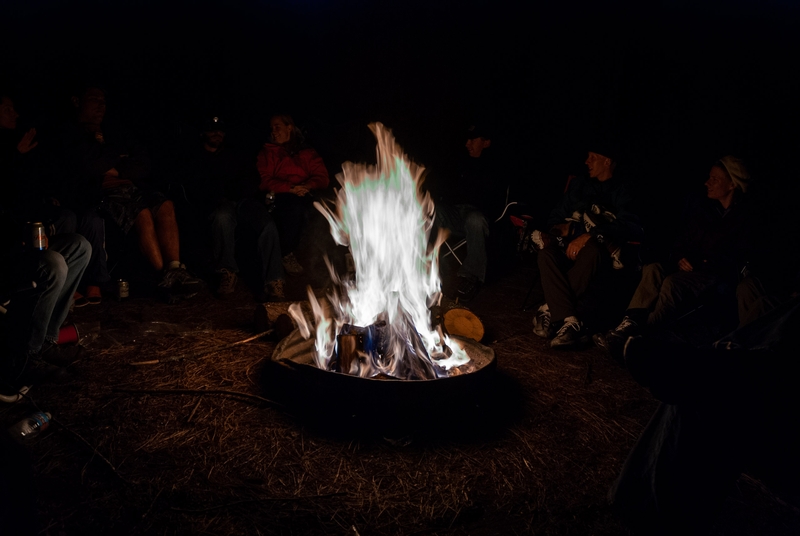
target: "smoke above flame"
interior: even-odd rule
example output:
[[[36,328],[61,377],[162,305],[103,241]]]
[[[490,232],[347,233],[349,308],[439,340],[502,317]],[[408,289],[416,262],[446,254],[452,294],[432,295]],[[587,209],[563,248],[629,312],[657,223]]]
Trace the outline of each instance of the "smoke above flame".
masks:
[[[382,375],[404,379],[431,379],[448,375],[447,371],[468,362],[469,358],[464,350],[439,330],[432,329],[429,308],[441,299],[441,284],[438,267],[439,236],[433,245],[429,240],[434,218],[434,202],[421,189],[424,168],[410,161],[396,142],[390,131],[378,122],[368,125],[377,139],[377,164],[373,166],[346,162],[337,178],[343,187],[337,192],[336,206],[315,205],[329,222],[333,238],[340,245],[349,246],[355,266],[355,280],[346,280],[335,273],[332,264],[328,263],[332,279],[338,288],[328,298],[331,307],[323,306],[309,290],[314,322],[307,321],[297,303],[289,308],[304,338],[315,336],[315,360],[318,367],[364,377]],[[335,358],[342,355],[341,336],[356,332],[372,350],[361,349],[358,359],[345,363]]]

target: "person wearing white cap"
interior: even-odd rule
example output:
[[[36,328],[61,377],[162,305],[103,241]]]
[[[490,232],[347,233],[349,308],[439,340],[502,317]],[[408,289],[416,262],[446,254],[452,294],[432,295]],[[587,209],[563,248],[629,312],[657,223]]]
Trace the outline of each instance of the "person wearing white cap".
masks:
[[[645,326],[657,326],[676,319],[689,304],[713,289],[733,297],[740,275],[753,253],[756,242],[753,212],[745,197],[752,179],[742,161],[734,156],[725,156],[713,164],[706,182],[706,198],[690,204],[681,220],[684,225],[674,244],[669,261],[644,265],[642,278],[629,305],[625,316],[617,327],[603,334],[594,334],[593,341],[616,358],[621,357],[622,348],[629,337],[640,333]]]

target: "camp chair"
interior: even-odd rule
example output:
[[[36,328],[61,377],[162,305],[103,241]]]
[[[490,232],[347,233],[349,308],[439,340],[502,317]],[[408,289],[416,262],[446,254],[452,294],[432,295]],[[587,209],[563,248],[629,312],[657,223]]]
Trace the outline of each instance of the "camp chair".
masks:
[[[443,258],[452,255],[459,264],[462,265],[462,261],[456,253],[457,250],[466,245],[466,238],[463,238],[455,244],[451,244],[449,240],[446,240],[443,244],[447,250],[442,257]],[[497,219],[493,220],[493,223],[497,223],[502,220],[511,206],[519,204],[515,201],[509,202],[510,192],[510,185],[507,189],[503,211]]]

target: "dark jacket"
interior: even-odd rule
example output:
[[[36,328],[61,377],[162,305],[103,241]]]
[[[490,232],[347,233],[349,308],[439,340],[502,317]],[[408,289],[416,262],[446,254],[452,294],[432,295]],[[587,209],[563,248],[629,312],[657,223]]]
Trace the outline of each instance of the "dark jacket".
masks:
[[[66,206],[79,210],[90,208],[99,204],[102,194],[101,190],[104,174],[113,167],[119,172],[119,179],[129,181],[138,186],[142,186],[150,176],[151,168],[150,158],[145,147],[126,133],[112,130],[99,136],[79,124],[72,124],[65,127],[62,133],[60,151],[63,164],[62,170],[61,191],[58,196]]]
[[[593,204],[598,206],[614,215],[613,220],[601,222],[591,229],[590,233],[594,236],[602,235],[606,241],[620,244],[630,241],[638,241],[642,239],[643,231],[639,217],[633,211],[633,198],[628,188],[617,176],[602,182],[592,178],[577,177],[571,181],[561,201],[550,213],[547,223],[549,229],[572,218],[575,212],[582,213],[591,211]],[[577,224],[575,236],[586,233],[581,224]]]
[[[209,152],[200,144],[189,149],[180,160],[177,171],[177,175],[183,188],[184,201],[188,203],[201,214],[208,215],[223,201],[236,201],[258,190],[259,180],[251,158],[235,150],[224,145],[214,152]],[[174,198],[176,193],[172,192]]]
[[[706,197],[691,198],[687,204],[682,221],[683,225],[672,249],[671,260],[676,262],[684,257],[690,262],[695,270],[713,273],[727,280],[735,281],[739,273],[755,252],[757,231],[752,204],[742,195],[726,211],[719,202]]]

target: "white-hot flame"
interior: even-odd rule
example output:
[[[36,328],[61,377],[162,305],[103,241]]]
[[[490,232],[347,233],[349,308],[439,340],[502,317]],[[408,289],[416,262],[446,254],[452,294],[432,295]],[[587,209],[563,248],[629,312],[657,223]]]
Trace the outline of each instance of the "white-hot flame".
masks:
[[[377,165],[345,163],[341,174],[337,176],[342,188],[338,194],[335,208],[316,204],[330,224],[332,234],[337,243],[350,247],[355,267],[355,281],[343,281],[328,263],[330,274],[341,290],[329,296],[332,308],[327,312],[309,291],[314,318],[314,328],[310,327],[298,307],[291,312],[304,334],[316,331],[316,365],[329,370],[339,334],[350,325],[365,328],[377,324],[381,326],[385,352],[371,358],[363,352],[344,372],[369,377],[379,374],[402,378],[433,378],[446,375],[446,371],[469,361],[466,351],[431,327],[429,307],[440,299],[441,286],[437,262],[440,237],[431,248],[429,240],[434,214],[434,205],[429,195],[420,189],[424,169],[408,160],[388,129],[378,123],[369,125],[377,139]]]

